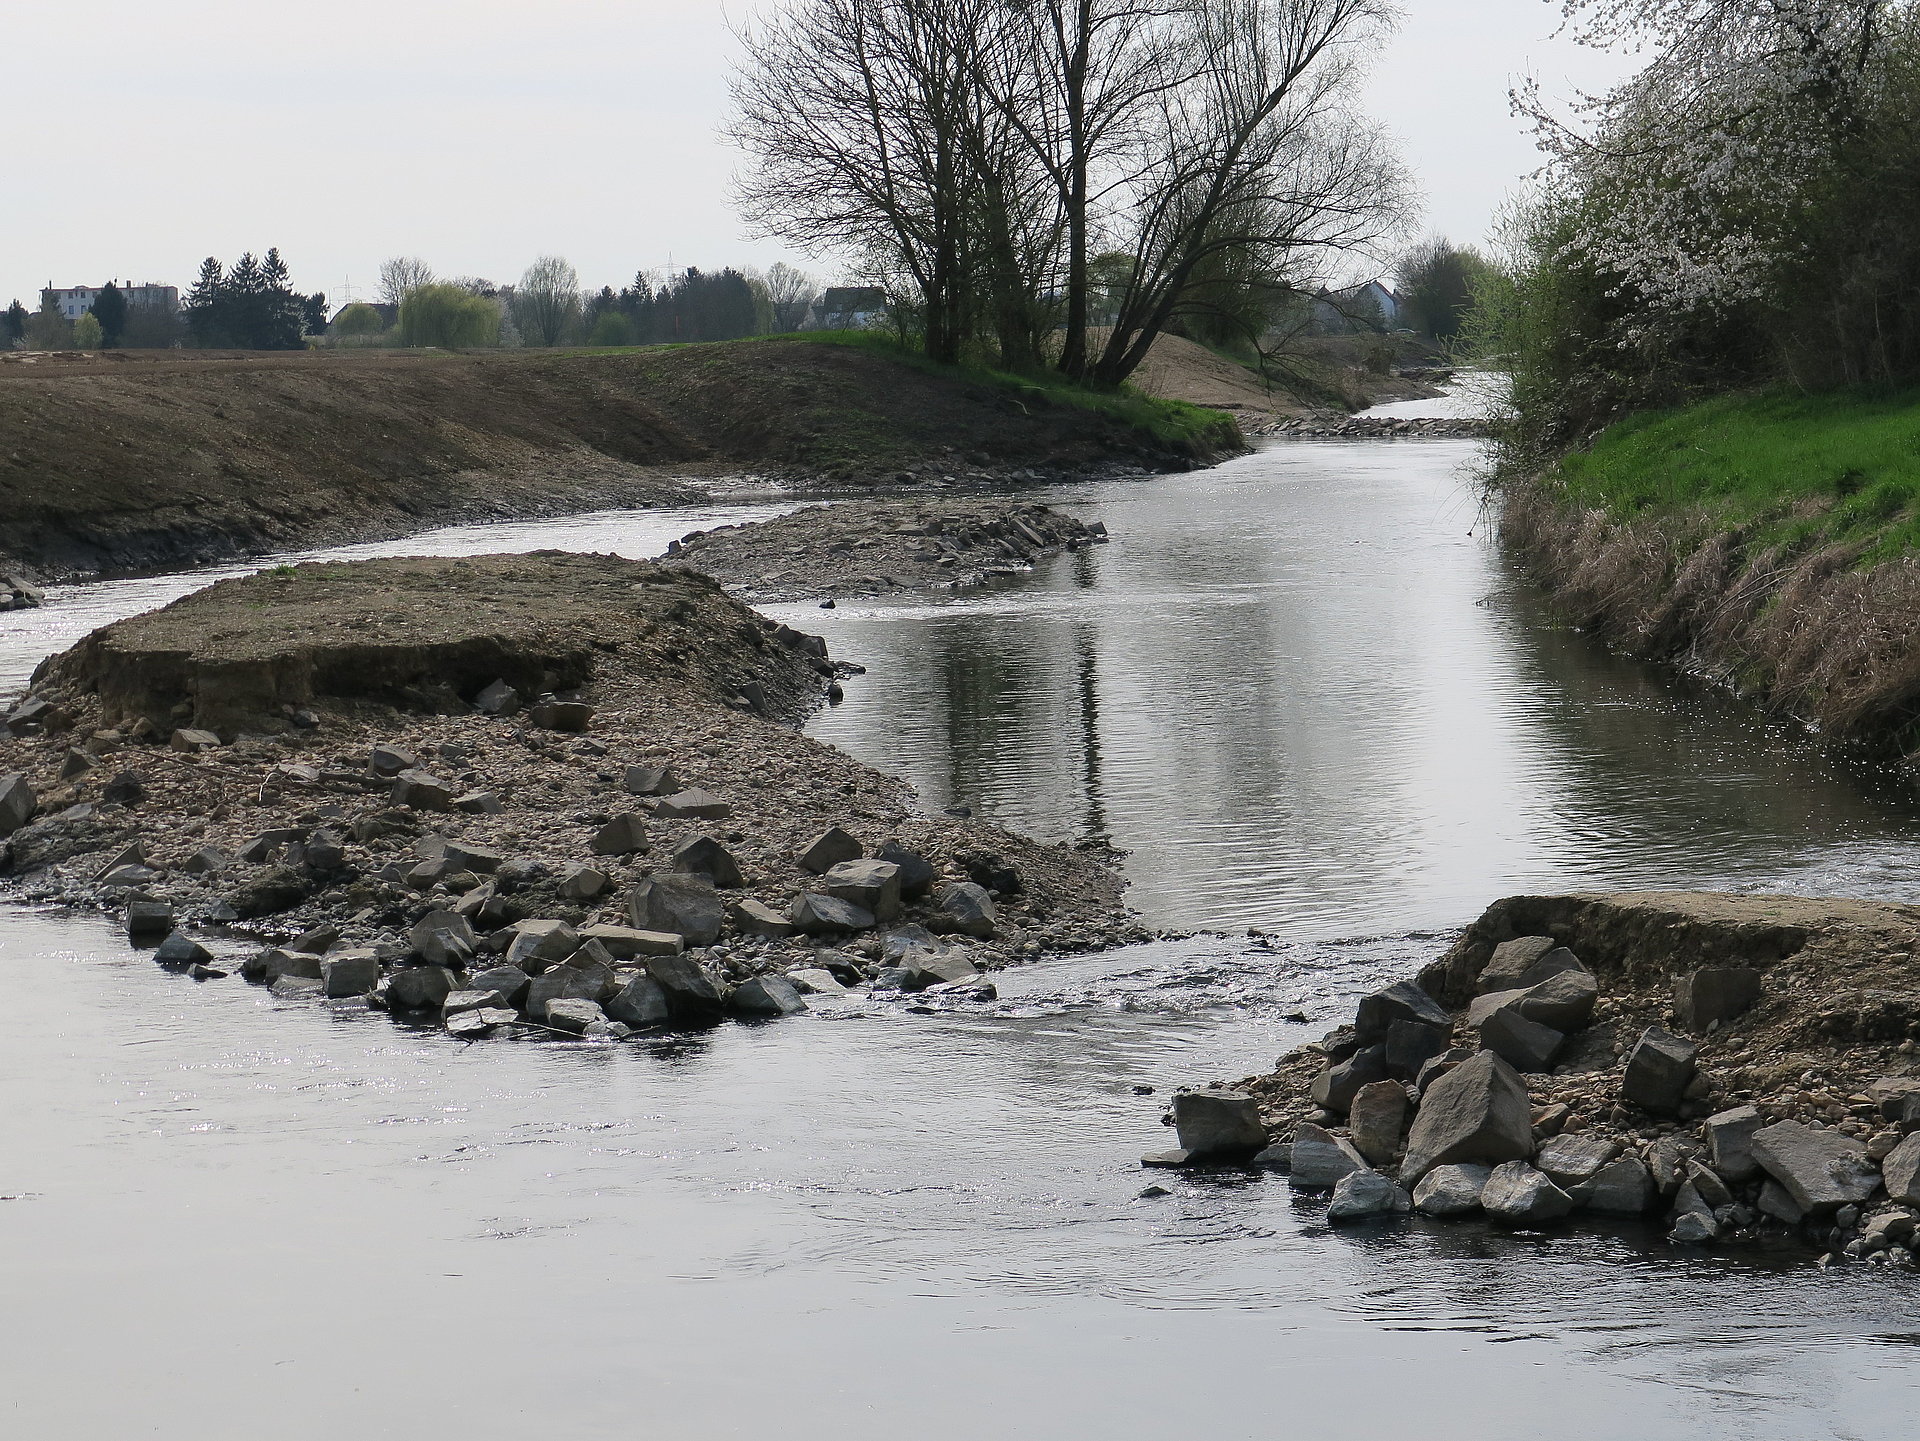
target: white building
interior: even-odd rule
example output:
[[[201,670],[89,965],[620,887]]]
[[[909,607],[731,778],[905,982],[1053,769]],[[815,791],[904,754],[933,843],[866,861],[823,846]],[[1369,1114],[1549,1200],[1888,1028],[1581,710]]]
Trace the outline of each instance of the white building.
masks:
[[[66,319],[74,320],[90,311],[103,286],[62,288],[47,286],[42,292],[42,305],[51,299]],[[121,285],[120,290],[130,308],[163,308],[171,312],[179,308],[179,293],[176,287],[154,283],[139,286]]]

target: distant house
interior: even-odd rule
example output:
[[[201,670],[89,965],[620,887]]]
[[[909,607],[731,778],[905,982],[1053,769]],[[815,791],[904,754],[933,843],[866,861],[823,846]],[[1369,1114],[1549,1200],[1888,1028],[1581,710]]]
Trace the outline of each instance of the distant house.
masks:
[[[1363,330],[1391,331],[1399,328],[1401,302],[1395,291],[1375,280],[1339,291],[1323,291],[1314,299],[1314,320],[1316,328],[1328,332],[1343,332]]]
[[[861,328],[884,316],[886,312],[885,292],[879,287],[829,287],[813,308],[813,329],[848,329]]]
[[[104,286],[83,286],[67,288],[56,288],[49,285],[41,293],[42,306],[51,301],[70,322],[89,312]],[[179,293],[177,287],[153,283],[138,286],[120,285],[119,289],[129,308],[160,308],[172,313],[179,309]]]

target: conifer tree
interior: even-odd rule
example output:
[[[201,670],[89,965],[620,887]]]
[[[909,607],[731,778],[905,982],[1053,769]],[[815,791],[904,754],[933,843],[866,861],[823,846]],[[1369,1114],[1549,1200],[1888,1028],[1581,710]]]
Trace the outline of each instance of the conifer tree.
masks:
[[[215,348],[231,343],[231,329],[225,276],[220,261],[210,256],[204,260],[194,283],[189,290],[185,308],[188,331],[195,345],[204,348]]]
[[[100,328],[102,346],[108,348],[120,347],[126,326],[128,305],[123,293],[111,279],[94,300],[91,311]]]

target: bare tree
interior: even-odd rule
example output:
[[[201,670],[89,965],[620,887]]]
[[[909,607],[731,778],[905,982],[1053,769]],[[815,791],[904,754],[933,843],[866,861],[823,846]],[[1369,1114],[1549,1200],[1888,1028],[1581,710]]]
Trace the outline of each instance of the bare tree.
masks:
[[[569,262],[558,256],[545,256],[537,259],[526,271],[514,290],[511,303],[513,319],[519,332],[530,345],[551,346],[558,345],[581,309],[578,274]]]
[[[379,295],[383,303],[397,307],[402,303],[409,292],[421,286],[434,283],[436,276],[432,268],[421,258],[408,256],[396,256],[383,261],[379,270]]]
[[[772,313],[772,323],[775,333],[789,333],[801,329],[820,290],[813,276],[784,262],[777,262],[767,270],[763,281]]]

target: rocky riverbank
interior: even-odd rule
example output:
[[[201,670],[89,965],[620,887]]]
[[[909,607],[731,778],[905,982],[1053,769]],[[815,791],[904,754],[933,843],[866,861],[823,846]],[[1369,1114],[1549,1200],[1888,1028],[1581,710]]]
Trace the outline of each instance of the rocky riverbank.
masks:
[[[961,589],[1022,572],[1044,557],[1107,541],[1104,525],[1087,525],[1050,507],[994,498],[938,500],[915,498],[812,507],[773,520],[692,533],[669,546],[668,561],[713,576],[731,590],[753,600],[770,601],[873,596],[904,591]]]
[[[1809,1244],[1831,1259],[1910,1267],[1920,1245],[1920,907],[1692,892],[1511,898],[1497,903],[1422,973],[1363,999],[1353,1022],[1280,1059],[1274,1072],[1175,1097],[1172,1114],[1182,1148],[1149,1164],[1247,1161],[1284,1171],[1301,1191],[1332,1193],[1327,1218],[1336,1223],[1412,1211],[1535,1227],[1585,1215],[1652,1218],[1678,1246]]]
[[[159,611],[108,626],[40,668],[30,694],[7,709],[0,746],[0,870],[10,897],[120,913],[134,942],[196,978],[239,984],[214,957],[234,930],[271,942],[241,966],[245,978],[334,1005],[375,1006],[467,1036],[558,1031],[614,1038],[639,1030],[789,1013],[850,986],[962,1005],[995,967],[1042,953],[1103,947],[1143,935],[1119,899],[1123,881],[1095,859],[961,816],[922,814],[909,788],[792,729],[840,674],[821,641],[756,615],[705,575],[611,557],[541,554],[452,560],[399,559],[280,568],[212,586]]]
[[[1488,438],[1494,433],[1491,422],[1469,418],[1445,417],[1394,418],[1351,416],[1344,418],[1282,418],[1265,425],[1249,426],[1249,434],[1277,438],[1344,438],[1373,440],[1411,438]]]

